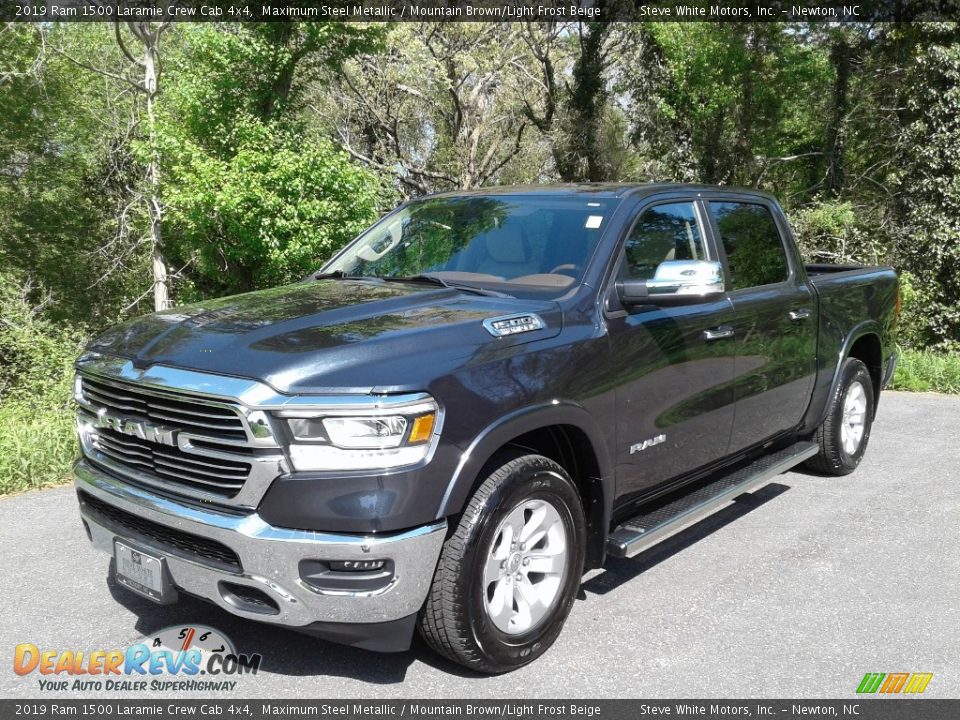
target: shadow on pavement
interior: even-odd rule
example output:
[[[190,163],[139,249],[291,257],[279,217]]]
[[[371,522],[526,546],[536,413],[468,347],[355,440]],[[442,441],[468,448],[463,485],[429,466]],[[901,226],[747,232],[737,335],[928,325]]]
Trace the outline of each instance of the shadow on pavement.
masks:
[[[440,658],[417,637],[410,651],[392,654],[376,653],[327,642],[280,627],[239,618],[212,604],[182,593],[178,604],[158,605],[119,586],[109,571],[107,584],[113,598],[137,616],[136,631],[146,636],[167,627],[182,624],[205,624],[224,632],[242,653],[260,653],[263,657],[261,672],[294,677],[321,675],[343,677],[384,685],[403,682],[410,664],[420,661],[445,673],[468,679],[482,679],[487,677]],[[578,598],[584,600],[587,594],[604,595],[787,491],[789,486],[772,483],[751,494],[741,495],[730,505],[631,559],[609,558],[603,570],[582,585]]]
[[[580,599],[586,599],[586,593],[603,595],[614,590],[661,563],[789,490],[789,486],[776,483],[771,483],[753,492],[738,496],[733,503],[661,542],[631,558],[624,559],[608,557],[602,572],[585,582],[581,587]]]
[[[291,676],[338,676],[376,684],[392,684],[402,682],[410,665],[417,660],[447,673],[466,678],[484,678],[436,655],[417,637],[411,651],[389,654],[377,653],[328,642],[284,628],[237,617],[206,601],[181,593],[179,602],[171,605],[159,605],[137,595],[117,584],[110,570],[106,583],[114,599],[137,616],[136,631],[146,636],[167,627],[183,624],[204,624],[220,630],[231,639],[240,653],[258,653],[262,655],[261,672]]]

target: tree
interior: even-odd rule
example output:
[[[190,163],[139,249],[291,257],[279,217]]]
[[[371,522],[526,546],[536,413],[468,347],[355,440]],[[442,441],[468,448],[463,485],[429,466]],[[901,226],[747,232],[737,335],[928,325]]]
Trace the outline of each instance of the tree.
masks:
[[[335,84],[336,94],[315,107],[335,127],[340,142],[352,157],[383,173],[395,173],[405,194],[456,188],[467,189],[489,184],[525,150],[524,140],[530,121],[523,113],[512,84],[517,81],[511,70],[523,64],[526,53],[519,26],[500,23],[414,23],[393,29],[386,54],[365,54],[347,63]]]
[[[131,153],[129,138],[137,125],[135,90],[124,80],[90,72],[64,57],[96,57],[102,68],[119,72],[125,66],[108,25],[88,23],[71,25],[7,26],[0,41],[0,68],[11,70],[0,86],[0,262],[30,283],[33,303],[44,301],[44,313],[53,319],[100,323],[118,320],[142,292],[143,277],[150,275],[137,229],[147,226],[140,213],[139,184],[143,175]]]
[[[300,97],[305,83],[338,66],[350,53],[372,48],[380,33],[363,35],[359,29],[341,25],[288,23],[237,27],[193,26],[184,29],[182,52],[170,61],[170,78],[158,124],[159,157],[165,169],[164,198],[167,209],[167,244],[171,258],[189,269],[180,288],[181,297],[189,299],[267,287],[303,277],[375,219],[381,188],[377,177],[354,164],[324,136],[305,124]]]
[[[905,169],[897,178],[897,209],[902,223],[896,238],[896,252],[904,266],[914,276],[917,295],[914,315],[908,318],[908,339],[916,344],[956,352],[960,348],[960,188],[960,33],[954,22],[926,26],[921,43],[912,44],[913,60],[909,67],[903,89],[907,119],[903,141],[900,145],[898,164]]]
[[[524,113],[549,140],[555,175],[564,182],[594,182],[628,179],[623,177],[624,159],[630,153],[624,142],[622,115],[611,102],[611,76],[618,67],[629,37],[622,25],[597,22],[543,23],[527,23],[524,38],[531,51],[534,70],[526,74],[537,79],[534,92],[524,97]]]
[[[122,22],[118,20],[113,23],[114,36],[123,58],[129,63],[127,67],[117,69],[82,58],[66,46],[70,39],[67,32],[57,32],[59,43],[51,47],[61,56],[76,66],[133,89],[137,96],[144,100],[146,117],[146,132],[141,131],[138,120],[131,125],[127,141],[119,151],[138,150],[143,170],[142,187],[130,190],[132,195],[143,198],[149,220],[148,226],[154,309],[166,309],[170,303],[167,268],[163,253],[162,230],[162,203],[160,195],[160,170],[156,152],[156,102],[159,89],[160,67],[160,38],[170,26],[170,22]],[[131,51],[123,36],[124,26],[139,45],[136,55]]]
[[[763,184],[774,187],[804,182],[809,176],[807,160],[822,153],[823,92],[819,92],[829,75],[826,57],[801,28],[775,23],[655,23],[635,29],[646,67],[621,83],[631,100],[631,114],[635,120],[634,139],[642,151],[664,157],[661,173],[709,183]]]
[[[116,40],[125,57],[136,66],[142,68],[143,76],[137,87],[144,95],[147,121],[146,144],[144,155],[144,165],[145,181],[149,196],[147,200],[150,223],[150,254],[153,279],[154,310],[163,310],[170,306],[167,266],[165,261],[162,237],[162,202],[160,194],[160,170],[157,149],[157,127],[155,103],[159,89],[159,45],[162,34],[170,25],[169,21],[157,23],[149,22],[126,22],[127,28],[140,45],[143,55],[134,58],[123,39],[118,20],[115,24]]]

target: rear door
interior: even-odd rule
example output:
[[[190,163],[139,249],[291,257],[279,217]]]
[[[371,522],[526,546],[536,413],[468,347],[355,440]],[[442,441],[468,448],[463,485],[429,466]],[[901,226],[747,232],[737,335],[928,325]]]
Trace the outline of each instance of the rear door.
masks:
[[[718,249],[722,254],[728,274],[729,297],[732,302],[736,352],[735,379],[736,412],[728,452],[733,453],[794,428],[800,423],[809,402],[816,371],[816,319],[814,295],[788,240],[786,221],[772,202],[757,196],[716,196],[708,199],[707,206]]]
[[[718,460],[725,454],[733,421],[734,400],[733,384],[736,343],[722,331],[708,338],[704,331],[723,329],[733,321],[733,308],[726,297],[675,307],[648,305],[627,309],[620,304],[614,287],[607,293],[607,329],[612,348],[611,386],[616,388],[617,428],[617,495],[626,500],[661,483]],[[615,278],[652,279],[658,264],[666,260],[718,260],[716,250],[710,246],[704,206],[694,197],[676,197],[641,208],[621,250]]]

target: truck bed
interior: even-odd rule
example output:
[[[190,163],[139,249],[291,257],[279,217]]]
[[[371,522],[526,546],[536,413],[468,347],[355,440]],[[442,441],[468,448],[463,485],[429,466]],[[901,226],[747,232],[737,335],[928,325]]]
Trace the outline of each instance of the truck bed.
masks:
[[[818,373],[808,423],[815,425],[820,423],[826,410],[832,381],[839,369],[835,358],[844,356],[849,350],[848,342],[869,331],[881,339],[890,337],[894,325],[899,281],[894,270],[887,266],[812,264],[804,266],[818,297],[819,320],[818,343]],[[882,378],[892,350],[889,340],[878,343],[867,364],[878,379]]]
[[[885,266],[876,266],[852,264],[834,264],[821,263],[817,264],[808,264],[804,266],[808,275],[812,280],[820,276],[829,275],[831,276],[841,274],[849,275],[864,274],[870,274],[875,272],[890,269]]]
[[[858,319],[871,318],[878,319],[882,316],[883,308],[879,306],[868,307],[866,302],[879,287],[885,287],[896,295],[897,277],[894,269],[888,266],[810,264],[804,266],[811,283],[817,290],[821,300],[821,310],[831,310],[829,304],[840,295],[844,296],[848,302],[853,294],[861,296],[864,303],[859,310],[865,314]],[[852,323],[859,318],[850,315],[846,320]],[[848,330],[853,325],[847,325]],[[829,307],[824,307],[825,302]]]

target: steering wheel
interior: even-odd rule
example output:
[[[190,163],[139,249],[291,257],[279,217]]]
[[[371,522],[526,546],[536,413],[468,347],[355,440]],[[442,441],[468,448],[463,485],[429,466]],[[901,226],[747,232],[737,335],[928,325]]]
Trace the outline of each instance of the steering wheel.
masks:
[[[558,273],[567,274],[576,277],[579,273],[580,268],[578,264],[566,263],[557,266],[551,270],[550,270],[548,274],[560,274]]]

